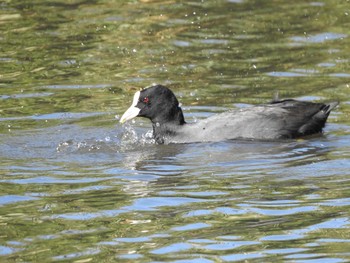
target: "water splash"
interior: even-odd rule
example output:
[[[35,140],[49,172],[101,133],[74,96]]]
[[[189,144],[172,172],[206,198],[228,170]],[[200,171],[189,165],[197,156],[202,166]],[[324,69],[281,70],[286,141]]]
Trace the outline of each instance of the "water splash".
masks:
[[[87,131],[80,131],[78,135],[74,133],[69,136],[73,139],[64,140],[58,143],[56,149],[56,153],[72,153],[76,152],[83,153],[96,152],[94,153],[115,152],[123,152],[134,149],[138,147],[151,144],[155,144],[155,140],[153,138],[153,130],[146,130],[131,126],[130,124],[125,124],[118,127],[116,131],[109,131],[107,135],[103,132],[99,130],[93,132],[93,137],[87,138],[85,137],[91,135],[91,132]],[[82,133],[85,138],[81,137]]]

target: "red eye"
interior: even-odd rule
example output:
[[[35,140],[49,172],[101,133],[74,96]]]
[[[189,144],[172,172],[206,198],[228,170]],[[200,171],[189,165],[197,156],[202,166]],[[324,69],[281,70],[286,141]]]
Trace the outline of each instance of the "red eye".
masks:
[[[144,103],[148,104],[149,102],[149,98],[147,97],[146,96],[143,100]]]

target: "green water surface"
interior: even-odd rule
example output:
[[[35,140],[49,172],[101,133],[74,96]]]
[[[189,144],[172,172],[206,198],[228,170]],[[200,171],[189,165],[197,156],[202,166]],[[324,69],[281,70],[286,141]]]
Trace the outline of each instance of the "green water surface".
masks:
[[[107,0],[65,1],[28,0],[18,1],[4,0],[0,5],[0,262],[297,262],[350,262],[350,125],[350,0],[294,1],[269,0],[163,1],[144,0],[122,1]],[[149,137],[150,123],[143,119],[122,126],[117,121],[130,104],[135,91],[153,83],[168,85],[180,99],[187,121],[192,122],[231,108],[267,102],[276,96],[316,101],[340,101],[340,106],[331,113],[324,135],[297,141],[275,142],[227,142],[156,146]]]

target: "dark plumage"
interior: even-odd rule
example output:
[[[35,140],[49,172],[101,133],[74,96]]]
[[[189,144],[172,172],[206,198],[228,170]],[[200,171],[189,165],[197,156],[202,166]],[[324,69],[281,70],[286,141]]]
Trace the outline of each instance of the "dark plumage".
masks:
[[[171,90],[161,85],[155,85],[135,93],[133,102],[131,106],[123,115],[120,122],[124,122],[138,116],[147,118],[151,120],[153,127],[153,133],[154,137],[158,143],[178,143],[193,142],[216,141],[231,139],[253,139],[264,140],[287,139],[296,138],[321,132],[332,109],[339,104],[334,102],[327,104],[293,100],[292,99],[282,100],[275,100],[268,104],[254,106],[241,109],[235,109],[212,116],[208,118],[192,124],[188,124],[185,122],[182,110],[179,106],[177,98]]]

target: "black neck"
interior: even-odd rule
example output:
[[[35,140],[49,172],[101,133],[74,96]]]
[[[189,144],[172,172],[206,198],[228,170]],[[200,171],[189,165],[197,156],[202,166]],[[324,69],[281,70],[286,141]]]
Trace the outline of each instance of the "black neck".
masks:
[[[154,139],[155,139],[157,143],[162,144],[164,143],[164,138],[166,137],[170,137],[176,135],[176,132],[178,128],[186,123],[184,119],[183,113],[181,107],[177,107],[172,110],[172,111],[162,115],[152,120],[153,132]]]

